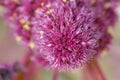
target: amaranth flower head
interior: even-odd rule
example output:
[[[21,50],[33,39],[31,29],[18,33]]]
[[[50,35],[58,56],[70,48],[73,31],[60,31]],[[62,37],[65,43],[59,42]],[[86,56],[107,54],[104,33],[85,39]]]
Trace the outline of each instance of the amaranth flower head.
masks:
[[[61,70],[66,70],[73,69],[79,67],[81,67],[81,65],[92,57],[99,54],[104,47],[106,47],[106,44],[108,44],[110,40],[110,35],[107,33],[105,28],[98,27],[95,25],[93,23],[95,19],[95,14],[91,8],[87,5],[82,5],[83,1],[79,2],[80,5],[73,0],[67,1],[69,0],[60,0],[50,3],[47,4],[50,6],[45,6],[41,8],[40,9],[40,10],[35,13],[35,17],[33,17],[31,23],[34,27],[32,27],[32,39],[35,45],[35,46],[33,49],[36,54],[34,58],[32,59],[43,65],[45,65],[49,67],[50,68]],[[106,38],[107,36],[107,40]]]

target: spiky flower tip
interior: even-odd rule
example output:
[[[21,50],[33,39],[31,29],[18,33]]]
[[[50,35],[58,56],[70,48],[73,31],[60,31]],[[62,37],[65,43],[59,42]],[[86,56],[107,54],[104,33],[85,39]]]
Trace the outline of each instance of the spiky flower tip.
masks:
[[[110,36],[106,31],[106,29],[102,27],[98,27],[93,24],[95,19],[95,14],[88,5],[85,5],[83,1],[79,2],[79,4],[74,0],[59,0],[54,2],[53,2],[46,5],[34,14],[35,16],[36,17],[32,18],[31,24],[35,27],[32,27],[32,38],[33,42],[35,45],[33,49],[36,54],[34,58],[32,59],[34,60],[40,64],[47,66],[49,68],[60,70],[69,70],[74,69],[80,67],[87,61],[92,57],[99,54],[99,53],[110,41]]]
[[[96,20],[96,24],[101,27],[106,27],[107,28],[115,25],[116,22],[118,17],[117,16],[116,11],[115,10],[118,4],[118,1],[116,0],[91,0],[91,4],[93,5],[91,5],[95,11],[96,15],[97,15]]]

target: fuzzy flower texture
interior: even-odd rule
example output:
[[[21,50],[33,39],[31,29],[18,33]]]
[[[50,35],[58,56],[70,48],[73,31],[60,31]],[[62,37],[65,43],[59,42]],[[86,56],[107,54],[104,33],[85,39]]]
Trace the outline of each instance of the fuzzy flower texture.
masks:
[[[16,38],[16,40],[21,42],[25,45],[29,47],[34,51],[34,55],[32,59],[32,60],[41,65],[51,69],[64,70],[69,70],[81,67],[84,63],[92,58],[99,56],[100,52],[105,49],[110,42],[111,38],[111,36],[108,32],[109,27],[114,25],[117,20],[117,16],[114,10],[115,10],[118,1],[116,0],[2,0],[4,1],[0,3],[7,8],[6,17],[7,21],[9,21],[14,31],[14,34]]]

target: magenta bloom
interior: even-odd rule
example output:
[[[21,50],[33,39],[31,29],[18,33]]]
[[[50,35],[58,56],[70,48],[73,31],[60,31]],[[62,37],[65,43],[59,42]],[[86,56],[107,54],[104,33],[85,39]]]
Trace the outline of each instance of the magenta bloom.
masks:
[[[85,2],[79,2],[79,6],[75,1],[68,1],[65,0],[61,1],[57,1],[53,3],[48,3],[48,6],[45,6],[39,10],[34,14],[36,16],[34,17],[33,17],[31,22],[34,27],[32,27],[32,39],[35,45],[35,46],[33,49],[36,54],[35,58],[33,59],[43,65],[48,65],[50,69],[51,68],[61,70],[66,70],[73,69],[79,67],[81,67],[83,63],[84,63],[92,57],[99,54],[100,51],[109,43],[110,39],[110,35],[107,33],[105,28],[100,28],[93,24],[95,19],[95,14],[88,5],[82,4]],[[107,36],[107,40],[106,38]]]

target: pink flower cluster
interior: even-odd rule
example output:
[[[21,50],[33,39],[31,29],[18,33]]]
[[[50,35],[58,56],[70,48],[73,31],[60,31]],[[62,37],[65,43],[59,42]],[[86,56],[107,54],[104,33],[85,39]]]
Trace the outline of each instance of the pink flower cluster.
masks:
[[[110,41],[111,36],[107,33],[105,28],[97,27],[99,26],[94,25],[95,15],[94,17],[95,14],[91,8],[87,5],[78,5],[73,1],[64,2],[60,1],[57,1],[53,3],[50,3],[51,6],[49,7],[44,7],[38,11],[39,12],[35,13],[35,17],[33,17],[31,22],[34,27],[32,29],[32,37],[34,44],[35,42],[34,52],[38,55],[34,55],[37,56],[33,59],[37,60],[35,59],[40,60],[37,62],[41,62],[41,57],[43,57],[44,58],[46,62],[48,62],[51,67],[59,70],[63,69],[61,70],[67,69],[67,70],[82,66],[83,63],[95,55],[98,55],[99,51],[101,51],[101,48],[105,47]],[[84,3],[79,2],[82,4]]]
[[[6,7],[7,11],[6,14],[6,18],[10,23],[17,41],[19,41],[23,43],[34,51],[35,54],[32,59],[33,60],[40,64],[49,68],[60,70],[67,70],[74,69],[80,67],[87,61],[95,56],[98,56],[103,49],[107,48],[107,46],[110,42],[111,38],[111,36],[108,32],[109,27],[114,25],[117,20],[117,16],[115,10],[118,1],[116,0],[2,0],[4,1],[0,3]]]

